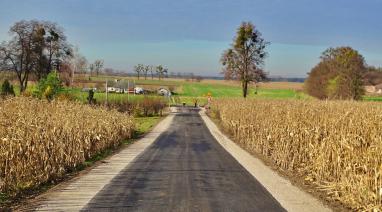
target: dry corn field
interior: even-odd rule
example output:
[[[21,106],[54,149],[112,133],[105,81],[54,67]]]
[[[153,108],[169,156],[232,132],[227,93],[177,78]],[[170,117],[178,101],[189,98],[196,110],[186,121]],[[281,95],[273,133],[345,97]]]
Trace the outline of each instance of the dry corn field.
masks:
[[[116,146],[120,144],[122,140],[130,137],[134,127],[133,120],[130,116],[114,111],[110,111],[102,109],[95,109],[88,106],[72,102],[48,102],[30,98],[15,98],[6,100],[0,100],[0,191],[14,196],[24,189],[32,188],[46,182],[61,176],[66,172],[75,168],[81,164],[86,160],[94,156],[107,148]]]
[[[382,104],[378,103],[331,101],[326,102],[322,101],[274,100],[255,100],[223,99],[213,103],[212,107],[215,114],[220,118],[222,125],[233,137],[235,141],[248,151],[261,154],[272,160],[281,169],[297,175],[327,194],[328,198],[334,199],[354,210],[363,210],[382,209]]]

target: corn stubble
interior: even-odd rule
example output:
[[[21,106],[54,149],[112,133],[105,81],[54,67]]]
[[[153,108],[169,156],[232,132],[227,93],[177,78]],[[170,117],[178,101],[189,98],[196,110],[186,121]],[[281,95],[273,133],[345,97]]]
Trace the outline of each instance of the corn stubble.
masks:
[[[331,101],[265,100],[223,99],[214,102],[212,106],[213,110],[219,117],[224,128],[232,134],[236,142],[249,151],[260,153],[273,161],[280,169],[287,170],[301,177],[321,190],[327,193],[327,197],[340,201],[346,206],[356,210],[382,209],[382,104],[376,103],[341,101]]]
[[[123,139],[130,138],[134,127],[133,120],[130,116],[114,111],[110,111],[103,109],[95,109],[89,106],[72,102],[48,102],[30,98],[15,98],[1,101],[0,102],[0,191],[12,195],[14,195],[25,189],[32,188],[61,176],[69,170],[74,169],[103,150],[112,147],[118,146]]]

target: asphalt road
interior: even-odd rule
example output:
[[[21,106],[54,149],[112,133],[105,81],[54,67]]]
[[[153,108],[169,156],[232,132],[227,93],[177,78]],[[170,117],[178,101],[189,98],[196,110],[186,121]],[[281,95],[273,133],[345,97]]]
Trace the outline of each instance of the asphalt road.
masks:
[[[98,211],[208,211],[285,211],[282,207],[259,182],[242,167],[237,161],[216,142],[196,110],[186,109],[176,115],[170,128],[165,132],[144,152],[124,170],[118,175],[93,198],[83,210]]]

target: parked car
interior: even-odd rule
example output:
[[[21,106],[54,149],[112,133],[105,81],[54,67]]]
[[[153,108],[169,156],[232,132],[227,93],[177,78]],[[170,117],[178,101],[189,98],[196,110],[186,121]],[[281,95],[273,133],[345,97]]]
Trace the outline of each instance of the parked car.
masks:
[[[160,88],[160,90],[159,88],[157,92],[158,94],[159,95],[164,96],[168,96],[170,93],[170,91],[164,88]]]
[[[144,93],[144,89],[140,87],[135,87],[134,90],[136,94],[143,94]]]
[[[112,93],[116,92],[117,88],[113,87],[107,87],[107,91],[110,93]]]

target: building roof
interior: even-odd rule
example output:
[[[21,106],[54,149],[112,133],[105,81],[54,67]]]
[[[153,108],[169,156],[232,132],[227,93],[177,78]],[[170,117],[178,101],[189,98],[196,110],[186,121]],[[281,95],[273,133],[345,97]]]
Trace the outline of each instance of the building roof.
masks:
[[[382,88],[382,83],[380,84],[379,84],[375,86],[376,90],[381,90]]]

